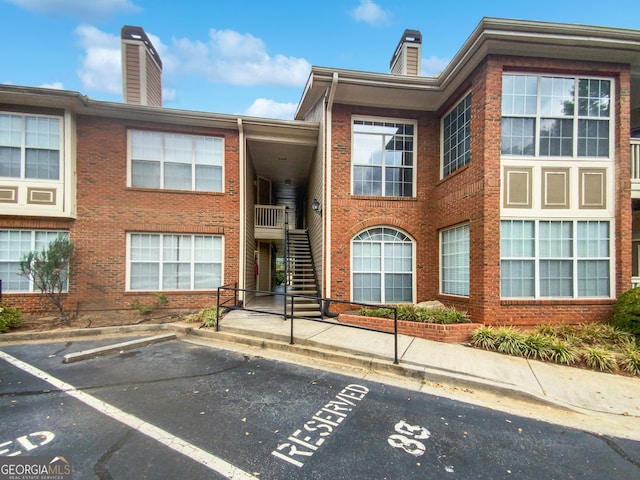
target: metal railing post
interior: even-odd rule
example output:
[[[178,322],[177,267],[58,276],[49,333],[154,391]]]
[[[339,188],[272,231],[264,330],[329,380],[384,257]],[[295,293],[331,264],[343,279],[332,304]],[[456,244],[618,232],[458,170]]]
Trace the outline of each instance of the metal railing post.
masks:
[[[294,297],[295,296],[291,295],[291,311],[290,332],[290,345],[294,345],[294,317],[293,313],[294,301]]]
[[[394,307],[394,364],[398,365],[398,324],[397,311],[397,307]]]
[[[287,295],[289,280],[289,232],[288,208],[285,208],[284,217],[284,283],[284,294],[283,298],[284,312],[284,320],[287,321]],[[293,322],[293,306],[291,312],[292,324]]]
[[[217,291],[216,312],[216,324],[215,331],[217,332],[219,331],[220,317],[220,287],[218,287]]]

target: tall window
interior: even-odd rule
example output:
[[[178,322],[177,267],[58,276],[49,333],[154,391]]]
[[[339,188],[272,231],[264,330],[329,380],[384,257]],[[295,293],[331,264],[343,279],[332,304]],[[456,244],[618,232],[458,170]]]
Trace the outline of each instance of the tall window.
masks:
[[[506,298],[554,298],[611,297],[610,255],[610,221],[581,221],[567,220],[563,221],[503,220],[501,224],[501,297]]]
[[[470,246],[469,241],[469,226],[468,224],[441,231],[441,292],[444,294],[464,296],[469,296],[469,280],[470,276],[469,271]]]
[[[39,252],[46,249],[50,242],[60,237],[64,238],[68,238],[68,232],[60,231],[52,231],[6,230],[0,230],[0,279],[2,279],[2,289],[6,292],[34,292],[34,285],[29,279],[21,275],[20,262],[27,253],[34,252]]]
[[[454,107],[442,120],[443,141],[442,176],[443,178],[470,162],[471,110],[471,94],[468,94],[465,98]]]
[[[222,284],[222,274],[223,242],[221,236],[203,235],[143,234],[132,234],[130,235],[129,258],[129,289],[147,291],[186,290],[213,290]]]
[[[130,134],[131,187],[213,192],[221,192],[223,180],[223,156],[224,146],[223,138],[132,130]]]
[[[390,228],[374,228],[363,232],[353,238],[352,247],[352,273],[353,301],[360,302],[383,303],[413,302],[413,243],[410,238],[401,232]]]
[[[60,118],[46,116],[0,113],[0,177],[7,177],[23,179],[60,180],[60,155],[61,123]]]
[[[610,156],[611,80],[603,79],[544,76],[517,74],[504,74],[502,92],[502,121],[501,154],[506,155],[548,157],[606,157]]]
[[[415,125],[411,123],[406,123],[366,120],[353,120],[353,146],[352,150],[353,178],[353,195],[360,195],[400,197],[409,197],[414,195],[414,137]]]

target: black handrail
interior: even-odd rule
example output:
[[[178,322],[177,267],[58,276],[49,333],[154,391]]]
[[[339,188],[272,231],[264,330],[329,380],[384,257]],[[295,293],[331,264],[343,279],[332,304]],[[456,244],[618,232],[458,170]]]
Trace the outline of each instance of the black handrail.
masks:
[[[358,307],[383,308],[393,311],[393,332],[363,326],[340,323],[340,326],[342,326],[381,333],[394,334],[394,364],[398,364],[398,322],[397,307],[388,305],[372,304],[320,297],[298,294],[272,292],[260,290],[244,289],[238,288],[236,283],[232,286],[228,285],[218,287],[217,294],[217,312],[216,331],[219,331],[220,317],[220,308],[228,304],[229,299],[220,304],[221,291],[233,291],[234,305],[227,308],[232,309],[240,308],[244,310],[275,315],[280,315],[271,311],[248,308],[244,305],[239,305],[237,301],[238,296],[238,292],[258,294],[265,294],[275,296],[282,296],[284,299],[284,321],[291,319],[290,330],[290,344],[294,345],[294,318],[314,321],[315,322],[336,325],[335,321],[324,320],[324,315],[320,318],[309,317],[302,315],[295,315],[293,309],[294,299],[299,298],[309,299],[319,301],[320,306],[325,302],[336,304],[354,305]],[[290,304],[290,314],[287,310],[287,306],[289,297],[291,299]]]

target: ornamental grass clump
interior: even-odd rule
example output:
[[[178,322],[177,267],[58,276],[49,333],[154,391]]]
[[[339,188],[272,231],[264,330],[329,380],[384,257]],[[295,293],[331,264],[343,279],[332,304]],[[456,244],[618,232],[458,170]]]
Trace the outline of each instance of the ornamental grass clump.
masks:
[[[523,356],[533,359],[542,360],[548,360],[551,354],[551,340],[549,337],[536,332],[534,332],[526,336],[523,349]]]
[[[594,347],[588,347],[583,350],[581,354],[583,360],[586,366],[592,369],[607,372],[617,371],[618,367],[616,358],[613,352],[606,350],[605,348],[593,346]]]
[[[185,321],[192,323],[201,323],[205,327],[215,327],[217,323],[218,319],[218,311],[216,307],[207,307],[203,309],[196,313],[185,316]]]
[[[640,350],[635,344],[630,344],[625,347],[620,360],[619,361],[619,366],[621,370],[632,375],[640,376]]]
[[[471,337],[471,344],[477,347],[489,350],[496,350],[496,333],[495,329],[489,326],[482,326],[472,332]]]
[[[525,347],[525,335],[512,327],[501,327],[497,329],[495,342],[497,351],[503,353],[516,356],[523,356]]]
[[[567,365],[572,365],[576,363],[579,358],[578,350],[568,341],[556,338],[551,340],[549,347],[549,359],[556,363]]]

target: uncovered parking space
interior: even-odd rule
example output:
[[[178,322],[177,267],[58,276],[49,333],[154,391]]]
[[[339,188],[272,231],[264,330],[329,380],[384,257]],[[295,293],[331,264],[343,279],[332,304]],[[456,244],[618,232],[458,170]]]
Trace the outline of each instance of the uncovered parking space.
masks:
[[[63,455],[71,459],[75,478],[246,478],[252,475],[265,479],[292,478],[460,478],[633,478],[639,475],[638,443],[600,438],[586,433],[373,382],[220,349],[174,341],[71,364],[62,364],[62,355],[116,341],[104,340],[92,341],[3,346],[4,358],[0,358],[0,410],[4,419],[0,425],[0,455]],[[34,368],[29,374],[12,357]],[[72,389],[66,393],[59,391],[60,386]]]

